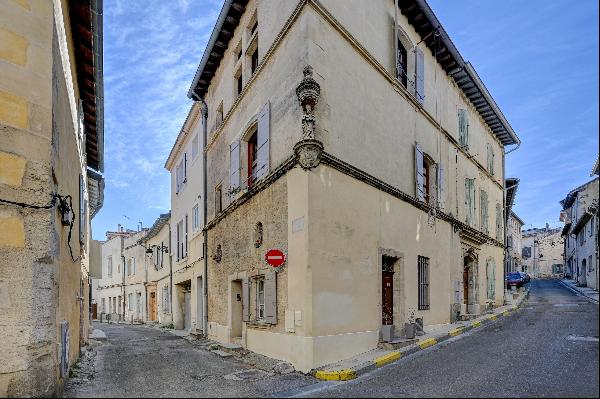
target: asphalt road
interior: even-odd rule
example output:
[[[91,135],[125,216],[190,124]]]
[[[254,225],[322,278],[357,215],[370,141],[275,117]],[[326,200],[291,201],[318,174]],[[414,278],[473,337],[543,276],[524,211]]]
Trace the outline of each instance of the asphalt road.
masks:
[[[348,382],[325,385],[319,390],[306,391],[303,395],[325,397],[599,397],[599,351],[598,336],[599,320],[598,305],[576,296],[554,280],[532,280],[530,297],[519,311],[509,317],[501,318],[495,323],[411,356]],[[567,338],[571,335],[586,337],[573,340]]]
[[[284,375],[266,374],[232,358],[222,358],[183,339],[168,332],[145,326],[95,324],[96,328],[103,330],[107,335],[108,340],[95,348],[93,357],[87,362],[85,354],[77,367],[73,368],[74,377],[69,380],[64,397],[265,397],[291,388],[309,385],[315,382],[314,378],[297,373]],[[233,374],[249,370],[249,374]]]

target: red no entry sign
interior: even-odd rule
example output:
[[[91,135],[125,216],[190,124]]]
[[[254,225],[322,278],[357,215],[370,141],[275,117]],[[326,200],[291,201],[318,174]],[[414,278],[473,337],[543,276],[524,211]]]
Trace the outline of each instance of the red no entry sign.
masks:
[[[281,251],[277,249],[272,249],[268,251],[267,252],[265,256],[265,261],[270,265],[274,267],[278,267],[282,265],[285,261],[285,254]]]

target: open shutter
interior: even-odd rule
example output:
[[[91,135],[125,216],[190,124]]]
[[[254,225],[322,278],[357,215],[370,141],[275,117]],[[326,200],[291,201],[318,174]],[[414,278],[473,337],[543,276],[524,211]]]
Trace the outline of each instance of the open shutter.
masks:
[[[187,257],[188,253],[188,216],[186,213],[185,218],[185,253],[184,257]]]
[[[79,178],[79,240],[82,245],[84,243],[85,233],[84,214],[85,216],[84,201],[84,188],[83,177],[80,173]]]
[[[270,324],[277,324],[277,274],[273,269],[265,273],[265,285],[264,289],[265,293],[265,321]]]
[[[493,259],[489,259],[487,263],[487,297],[489,300],[493,300],[495,296],[495,263]]]
[[[256,178],[259,179],[269,174],[270,146],[270,102],[267,102],[261,110],[258,117],[257,150],[257,169]]]
[[[425,201],[424,182],[425,182],[424,178],[423,163],[423,152],[419,144],[417,142],[415,145],[415,170],[416,198],[420,201]]]
[[[415,69],[416,91],[416,97],[419,102],[423,105],[425,95],[424,90],[425,90],[424,83],[424,55],[422,50],[417,46],[415,53]]]
[[[242,281],[242,305],[243,321],[245,322],[249,322],[250,320],[250,292],[249,281],[247,278],[243,278]]]
[[[443,210],[445,207],[445,170],[443,165],[440,162],[437,166],[437,201],[439,209]]]
[[[187,153],[184,153],[183,174],[183,182],[186,182],[187,180]]]
[[[239,188],[240,184],[240,141],[236,139],[230,146],[230,189],[235,190]]]

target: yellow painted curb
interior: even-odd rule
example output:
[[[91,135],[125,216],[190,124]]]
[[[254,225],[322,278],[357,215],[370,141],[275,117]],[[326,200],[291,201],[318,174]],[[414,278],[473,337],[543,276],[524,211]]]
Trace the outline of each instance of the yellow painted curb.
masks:
[[[510,312],[509,310],[506,310],[501,313],[503,317],[504,316],[508,316]]]
[[[475,321],[472,323],[472,327],[475,328],[481,326],[481,321]]]
[[[402,356],[400,352],[392,352],[390,353],[382,356],[375,359],[375,363],[377,367],[381,367],[382,366],[398,359]]]
[[[315,373],[315,378],[322,380],[328,380],[343,381],[350,380],[356,378],[355,370],[349,369],[344,369],[346,370],[334,371],[326,371],[320,370]]]
[[[454,329],[450,331],[449,332],[449,336],[453,337],[462,334],[465,330],[464,326],[459,328]]]
[[[435,338],[430,338],[426,339],[417,343],[418,346],[422,349],[424,349],[431,346],[436,344],[437,342]]]
[[[489,320],[496,320],[497,318],[497,316],[495,315],[493,315],[489,317]]]

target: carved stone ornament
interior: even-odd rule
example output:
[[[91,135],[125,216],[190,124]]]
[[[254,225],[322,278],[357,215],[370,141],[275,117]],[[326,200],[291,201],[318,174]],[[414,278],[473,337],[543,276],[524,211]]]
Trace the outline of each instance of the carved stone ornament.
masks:
[[[306,66],[303,71],[304,77],[303,79],[296,89],[296,93],[299,101],[303,109],[304,113],[302,121],[303,135],[305,139],[314,139],[314,130],[316,119],[313,113],[315,107],[318,102],[320,95],[320,85],[314,80],[312,68],[311,66]]]
[[[215,252],[213,255],[213,259],[216,263],[220,263],[222,259],[222,251],[221,246],[219,243],[216,248]]]
[[[311,169],[319,165],[323,151],[323,145],[320,141],[313,139],[304,139],[296,144],[294,147],[294,151],[301,167],[306,170]]]

